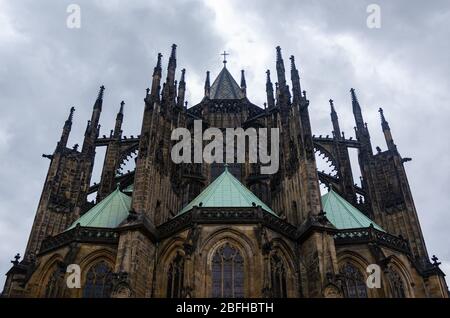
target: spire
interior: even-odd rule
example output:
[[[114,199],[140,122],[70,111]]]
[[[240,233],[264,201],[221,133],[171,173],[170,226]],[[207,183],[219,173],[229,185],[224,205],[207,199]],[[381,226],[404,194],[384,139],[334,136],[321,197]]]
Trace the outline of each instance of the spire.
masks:
[[[96,101],[94,105],[94,109],[99,109],[101,112],[102,106],[103,97],[104,93],[105,87],[102,85],[99,90],[99,92]]]
[[[181,72],[181,76],[178,87],[177,106],[181,109],[183,109],[184,105],[185,93],[185,69],[182,69]]]
[[[73,114],[75,110],[75,108],[71,106],[70,111],[68,118],[65,122],[60,140],[58,144],[58,148],[65,148],[67,145],[68,140],[70,133],[72,125],[73,118]]]
[[[388,149],[392,151],[396,151],[396,146],[393,140],[393,139],[389,125],[384,116],[383,109],[379,107],[379,111],[381,119],[381,124],[382,128],[385,138]]]
[[[73,118],[73,116],[75,109],[76,108],[72,107],[71,106],[70,111],[68,118],[66,122],[66,124],[68,123],[72,124]]]
[[[266,72],[267,76],[266,83],[267,103],[269,109],[275,107],[274,91],[272,81],[271,83],[270,74],[270,70],[267,70]]]
[[[163,54],[159,53],[157,55],[157,63],[154,69],[154,71],[153,76],[158,74],[161,75],[162,71],[162,62],[161,64],[162,55]]]
[[[119,112],[117,113],[115,126],[114,131],[114,137],[118,138],[119,137],[120,137],[122,132],[121,128],[123,120],[123,114],[125,102],[121,100]]]
[[[96,128],[99,122],[100,116],[102,109],[103,98],[105,87],[102,85],[99,90],[99,92],[96,100],[94,104],[93,110],[91,118],[91,128],[94,127],[94,129]]]
[[[167,76],[165,84],[165,88],[163,91],[165,101],[168,102],[175,99],[175,90],[176,90],[175,86],[175,82],[176,60],[176,44],[172,45],[171,53],[168,64],[167,72]]]
[[[301,89],[299,73],[296,67],[295,63],[295,59],[293,55],[292,54],[290,58],[291,62],[291,75],[293,94],[293,101],[294,103],[299,102],[302,96]]]
[[[121,101],[120,107],[118,115],[123,115],[123,113],[125,102],[123,101]]]
[[[277,53],[276,70],[277,70],[278,86],[276,92],[277,106],[281,108],[287,108],[290,101],[290,94],[287,87],[286,80],[284,62],[281,53],[281,49],[278,45],[276,48]],[[286,111],[283,116],[287,118],[288,114]]]
[[[389,125],[384,116],[383,109],[381,108],[379,108],[379,113],[380,113],[382,128],[384,132],[384,130],[388,130],[390,129]]]
[[[278,80],[279,85],[282,90],[284,90],[286,85],[285,71],[284,62],[282,58],[280,45],[279,47],[278,45],[276,48],[276,57],[277,55],[276,61],[276,65]]]
[[[372,148],[370,140],[370,135],[367,126],[364,122],[360,105],[355,92],[354,88],[350,88],[351,95],[353,112],[356,124],[355,130],[356,136],[358,140],[362,145],[361,152],[365,155],[371,156],[373,152],[372,153]]]
[[[206,73],[205,86],[204,84],[205,96],[206,98],[210,98],[210,73],[208,70]]]
[[[332,99],[329,100],[331,111],[330,116],[331,114],[331,119],[333,127],[333,134],[334,138],[338,140],[342,138],[338,119],[338,116],[335,110],[334,103]]]
[[[244,70],[241,70],[241,83],[240,85],[243,96],[244,98],[246,95],[246,87],[247,89],[246,83]]]
[[[364,120],[363,120],[361,108],[356,95],[354,87],[350,89],[351,95],[353,112],[356,124],[357,129],[362,133],[365,129]]]
[[[96,101],[94,105],[91,118],[88,122],[85,134],[82,150],[83,153],[95,154],[95,140],[98,136],[100,128],[99,122],[102,109],[103,98],[105,87],[102,85],[100,88]]]
[[[169,60],[169,66],[167,67],[175,69],[176,67],[176,50],[177,46],[176,44],[172,44],[171,49],[171,54]]]
[[[151,89],[151,93],[150,97],[151,97],[153,101],[159,101],[160,88],[161,82],[162,71],[161,62],[162,54],[158,52],[157,59],[157,63],[154,69]]]

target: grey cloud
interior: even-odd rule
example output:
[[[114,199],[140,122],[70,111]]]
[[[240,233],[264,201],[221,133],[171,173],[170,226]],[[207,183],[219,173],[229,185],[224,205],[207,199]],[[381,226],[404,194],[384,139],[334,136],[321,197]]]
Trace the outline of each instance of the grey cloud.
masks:
[[[7,23],[13,34],[0,32],[0,159],[3,165],[0,175],[0,272],[5,273],[9,267],[9,261],[16,252],[23,252],[48,166],[47,160],[40,158],[41,152],[50,153],[54,148],[70,105],[77,107],[71,143],[80,143],[93,101],[101,84],[106,86],[104,110],[102,116],[102,133],[108,133],[121,100],[126,102],[124,129],[126,134],[139,134],[145,88],[149,86],[157,52],[161,51],[167,57],[172,43],[178,43],[178,66],[187,68],[187,85],[190,96],[198,96],[201,91],[201,83],[193,83],[194,78],[202,80],[206,69],[214,71],[221,67],[219,54],[231,38],[214,25],[217,12],[211,9],[211,2],[180,1],[134,1],[130,3],[110,1],[78,1],[82,10],[82,27],[78,31],[65,28],[66,8],[71,1],[19,1],[3,3],[0,23]],[[450,7],[447,1],[420,2],[402,1],[376,1],[382,9],[382,28],[374,30],[366,27],[366,8],[372,1],[263,1],[228,1],[225,9],[231,9],[236,17],[228,23],[238,27],[250,24],[260,37],[255,39],[242,28],[245,38],[257,47],[269,47],[272,51],[265,67],[274,69],[274,47],[281,44],[286,65],[290,54],[294,54],[301,71],[302,85],[308,92],[313,129],[316,134],[330,134],[328,98],[333,98],[346,136],[353,136],[353,120],[348,89],[355,86],[375,145],[384,146],[377,109],[383,107],[401,154],[414,158],[406,167],[429,252],[440,257],[446,269],[450,268],[450,251],[447,247],[450,201],[448,194],[450,153],[448,138],[450,87],[449,70]],[[248,94],[258,105],[264,101],[264,69],[250,69],[247,76]],[[233,61],[231,56],[230,67],[234,69],[238,63],[251,66],[253,61]],[[195,104],[198,100],[190,99],[189,104]]]

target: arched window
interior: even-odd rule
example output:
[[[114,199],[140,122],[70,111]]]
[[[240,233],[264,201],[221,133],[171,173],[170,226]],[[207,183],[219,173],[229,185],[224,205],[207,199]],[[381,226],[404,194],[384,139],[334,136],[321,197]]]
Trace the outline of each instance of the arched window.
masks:
[[[61,273],[62,272],[58,269],[60,268],[56,268],[48,279],[45,291],[45,297],[48,298],[53,298],[60,297],[60,296],[63,280]]]
[[[112,271],[110,266],[104,261],[101,261],[96,264],[92,266],[89,270],[86,275],[86,279],[83,291],[83,298],[105,298],[110,297],[111,292],[112,288]]]
[[[277,254],[273,254],[270,259],[271,265],[271,272],[272,294],[273,298],[287,298],[286,283],[286,272],[284,264],[281,258]]]
[[[393,270],[389,270],[389,281],[393,298],[404,298],[406,297],[404,285],[403,281],[400,275],[397,271]]]
[[[169,266],[167,286],[167,298],[181,298],[182,296],[183,285],[184,273],[184,261],[183,257],[179,252],[177,254]]]
[[[244,260],[239,251],[239,250],[227,243],[219,248],[215,253],[212,260],[212,297],[219,298],[240,298],[244,297]]]
[[[366,298],[368,297],[365,279],[361,273],[352,263],[347,263],[341,268],[340,273],[343,279],[343,284],[344,296],[347,298]]]

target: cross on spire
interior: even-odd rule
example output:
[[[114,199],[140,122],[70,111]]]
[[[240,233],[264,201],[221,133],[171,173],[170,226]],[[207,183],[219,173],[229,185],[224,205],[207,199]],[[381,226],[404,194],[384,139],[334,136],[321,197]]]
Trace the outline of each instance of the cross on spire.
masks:
[[[227,59],[226,61],[226,56],[229,55],[231,55],[225,51],[221,54],[219,54],[223,56],[223,59],[224,67],[226,67]]]

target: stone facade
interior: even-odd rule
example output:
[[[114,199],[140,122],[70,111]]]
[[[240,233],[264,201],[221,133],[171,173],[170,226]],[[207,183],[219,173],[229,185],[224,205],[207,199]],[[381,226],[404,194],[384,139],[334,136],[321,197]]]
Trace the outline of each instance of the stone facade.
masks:
[[[345,297],[448,297],[448,289],[436,258],[429,259],[403,164],[409,159],[401,157],[393,140],[389,126],[381,110],[382,127],[389,149],[373,154],[369,135],[355,91],[351,90],[352,105],[356,123],[356,139],[347,139],[340,130],[337,113],[331,99],[332,137],[313,136],[310,123],[309,102],[301,88],[299,74],[292,55],[290,68],[291,88],[288,84],[280,47],[276,51],[276,82],[275,89],[268,70],[266,86],[267,102],[262,109],[248,100],[244,71],[241,75],[241,82],[238,86],[225,66],[212,85],[207,71],[204,99],[189,109],[185,103],[185,69],[176,82],[176,45],[172,45],[165,81],[162,85],[162,54],[158,55],[151,88],[147,89],[140,136],[123,137],[121,127],[124,116],[124,102],[120,107],[115,127],[109,136],[99,136],[104,86],[96,99],[81,150],[66,148],[72,122],[73,108],[65,124],[61,138],[53,154],[45,155],[51,162],[24,258],[13,261],[2,295],[6,297]],[[172,129],[182,126],[193,132],[195,120],[203,120],[203,128],[280,128],[280,170],[272,175],[259,174],[260,165],[248,162],[230,167],[234,175],[249,189],[277,213],[278,217],[265,213],[261,206],[241,207],[195,207],[187,213],[176,215],[209,184],[223,167],[212,164],[175,164],[170,158]],[[109,195],[119,182],[121,189],[133,186],[129,217],[116,228],[68,227],[96,203],[86,201],[89,194],[97,193],[97,203]],[[320,183],[332,188],[350,203],[386,230],[380,231],[372,227],[353,229],[337,229],[328,219],[321,205]],[[90,184],[96,147],[107,147],[100,184]],[[363,186],[354,185],[348,148],[358,148]],[[70,274],[66,271],[68,264],[79,264],[81,288],[67,289],[66,281]],[[381,270],[381,288],[366,288],[369,264],[377,264]],[[316,153],[329,159],[336,173],[317,172]],[[132,154],[137,154],[135,171],[119,174],[121,164]]]

